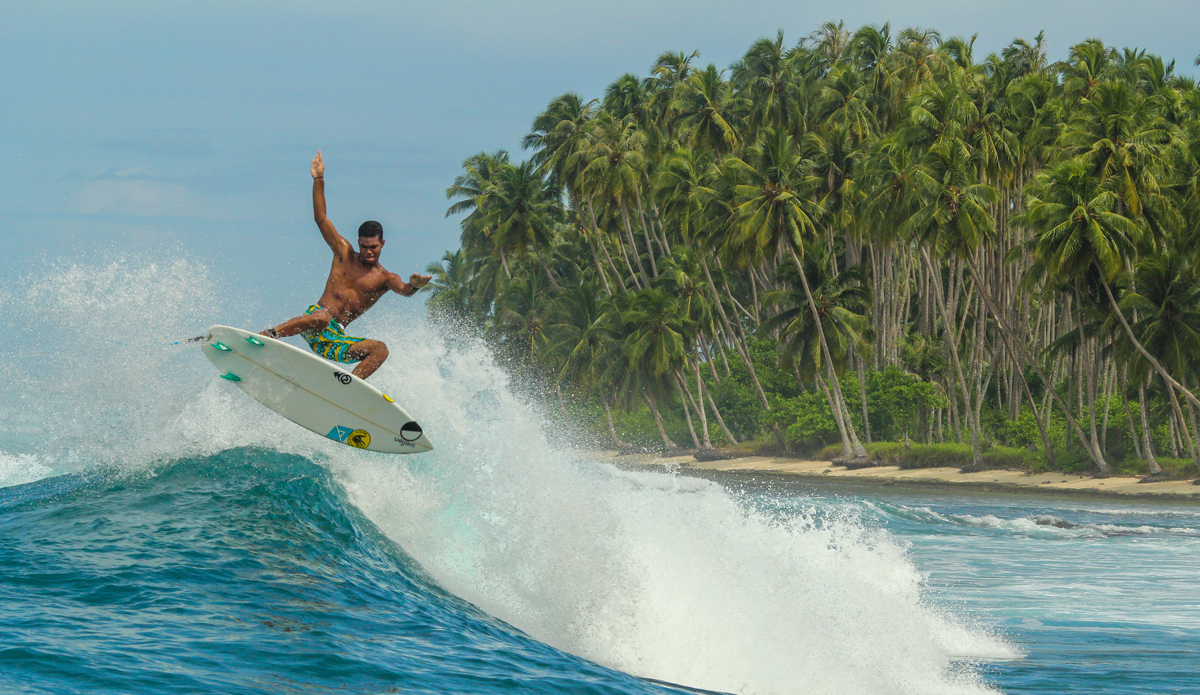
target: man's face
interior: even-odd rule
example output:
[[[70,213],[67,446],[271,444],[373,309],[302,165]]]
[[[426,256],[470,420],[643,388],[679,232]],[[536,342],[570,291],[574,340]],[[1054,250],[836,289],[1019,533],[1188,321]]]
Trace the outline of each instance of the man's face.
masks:
[[[373,263],[377,262],[383,246],[385,242],[379,237],[359,237],[358,241],[360,256],[365,263]]]

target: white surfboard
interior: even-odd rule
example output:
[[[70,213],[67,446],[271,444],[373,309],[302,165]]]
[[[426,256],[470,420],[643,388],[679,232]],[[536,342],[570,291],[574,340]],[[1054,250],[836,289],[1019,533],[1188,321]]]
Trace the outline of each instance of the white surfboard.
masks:
[[[352,375],[346,366],[329,361],[285,342],[236,328],[218,325],[211,328],[202,340],[204,355],[219,369],[222,378],[232,382],[257,401],[295,423],[318,434],[359,449],[396,454],[420,453],[434,448],[413,418],[389,396],[365,381]]]

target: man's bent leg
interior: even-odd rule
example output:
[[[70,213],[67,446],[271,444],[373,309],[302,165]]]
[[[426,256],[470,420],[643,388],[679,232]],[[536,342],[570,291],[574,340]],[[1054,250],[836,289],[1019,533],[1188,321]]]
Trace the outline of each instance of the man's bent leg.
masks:
[[[265,336],[281,338],[297,335],[303,332],[320,333],[333,320],[328,310],[320,309],[309,314],[296,317],[282,323],[272,329],[263,330],[260,334]],[[270,334],[273,330],[274,335]]]
[[[369,339],[357,343],[349,350],[350,354],[361,359],[360,364],[353,370],[353,374],[362,379],[366,379],[378,369],[388,357],[388,350],[386,345],[380,341]]]

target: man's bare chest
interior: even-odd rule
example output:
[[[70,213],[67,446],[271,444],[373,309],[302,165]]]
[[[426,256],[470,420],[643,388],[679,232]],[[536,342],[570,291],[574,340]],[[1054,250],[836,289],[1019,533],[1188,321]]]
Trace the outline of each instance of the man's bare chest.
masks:
[[[366,269],[351,267],[334,268],[330,278],[331,283],[342,289],[355,291],[362,294],[376,294],[386,291],[388,274],[380,267],[376,266],[375,268]]]

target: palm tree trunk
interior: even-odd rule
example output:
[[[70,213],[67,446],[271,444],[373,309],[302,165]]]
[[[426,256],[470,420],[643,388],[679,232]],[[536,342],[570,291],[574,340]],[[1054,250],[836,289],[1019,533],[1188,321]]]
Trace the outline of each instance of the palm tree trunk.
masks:
[[[833,393],[846,415],[845,422],[845,429],[856,457],[866,458],[867,454],[855,432],[853,424],[845,407],[842,390],[834,368],[832,354],[828,346],[820,316],[810,289],[803,266],[791,244],[787,244],[788,250],[797,268],[814,323],[817,329],[823,354],[828,361],[828,371],[833,387]]]
[[[662,246],[668,256],[671,254],[671,249],[661,221],[661,216],[656,204],[651,200],[651,220],[652,224],[657,218],[658,222],[658,231]]]
[[[1002,338],[1012,351],[1015,345],[1025,362],[1034,368],[1043,384],[1047,385],[1046,389],[1071,425],[1080,441],[1084,443],[1086,450],[1103,475],[1111,475],[1111,467],[1104,459],[1103,454],[1089,445],[1081,428],[1071,412],[1058,393],[1053,382],[1047,380],[1041,365],[1031,357],[1024,342],[1020,340],[1013,340],[1013,336],[1003,316],[994,303],[987,286],[982,280],[973,259],[968,257],[967,261],[972,277],[987,307],[997,322]]]
[[[1105,375],[1102,389],[1103,413],[1101,431],[1101,451],[1107,455],[1107,432],[1109,423],[1111,390],[1114,382],[1112,366],[1106,366],[1104,372]]]
[[[666,449],[679,449],[678,445],[670,439],[666,432],[663,424],[661,415],[657,407],[656,400],[650,393],[643,392],[643,396],[650,408],[664,445]]]
[[[1197,445],[1192,449],[1194,466],[1200,471],[1200,457],[1197,456],[1197,450],[1200,449],[1200,431],[1197,426],[1197,416],[1195,407],[1190,403],[1188,403],[1188,412],[1191,428],[1190,432],[1193,440]],[[1186,374],[1181,371],[1181,382],[1187,389]]]
[[[548,264],[545,261],[540,250],[535,246],[533,247],[534,253],[545,272],[546,275],[552,286],[556,289],[562,289],[555,279]]]
[[[653,277],[658,277],[654,251],[649,230],[647,226],[646,217],[643,210],[640,193],[640,187],[635,185],[634,188],[636,209],[638,213],[642,229],[647,246],[647,255],[651,265]],[[660,246],[660,252],[662,251]]]
[[[724,325],[727,336],[734,339],[732,341],[736,350],[742,358],[747,368],[753,384],[762,404],[767,411],[771,410],[770,405],[760,384],[756,372],[750,359],[744,348],[737,340],[722,302],[716,292],[715,285],[705,259],[701,256],[701,264],[706,276],[709,290]]]
[[[842,458],[847,459],[852,458],[854,454],[851,443],[846,430],[841,409],[836,400],[831,394],[830,390],[825,382],[821,377],[819,373],[814,374],[816,383],[825,396],[836,424],[838,428],[840,437],[842,441]]]
[[[710,437],[708,433],[707,416],[704,409],[702,400],[698,400],[693,396],[687,383],[687,378],[681,372],[677,372],[676,376],[677,382],[681,385],[687,400],[696,411],[700,420],[703,446],[701,446],[701,442],[697,442],[697,449],[711,450],[713,448]]]
[[[703,435],[702,439],[706,449],[711,449],[712,445],[708,430],[708,422],[703,401],[703,384],[701,374],[699,367],[699,359],[697,356],[694,365],[692,365],[695,373],[697,389],[696,408],[700,418]],[[693,397],[688,393],[689,398]],[[686,379],[684,383],[686,388]]]
[[[1080,341],[1077,349],[1080,353],[1081,359],[1081,369],[1084,373],[1081,382],[1081,388],[1085,394],[1089,417],[1090,433],[1092,447],[1098,451],[1102,451],[1098,438],[1095,407],[1094,361],[1090,358],[1084,333],[1082,303],[1077,286],[1075,290],[1076,303],[1077,327]]]
[[[732,445],[737,445],[739,442],[727,426],[713,398],[709,389],[703,388],[704,394],[724,434]]]
[[[1198,467],[1200,467],[1200,456],[1198,456],[1196,445],[1188,429],[1187,424],[1178,400],[1174,391],[1168,385],[1167,389],[1177,425],[1176,431],[1179,438]]]
[[[714,379],[714,383],[719,387],[721,383],[721,379],[715,365],[715,358],[712,352],[712,347],[710,343],[704,350],[705,362],[708,364]],[[716,342],[715,331],[714,332],[713,342]]]
[[[641,260],[640,253],[636,245],[628,215],[627,209],[623,200],[618,199],[618,205],[623,225],[627,235],[627,239],[630,245],[630,251],[636,261],[640,274],[645,286],[650,286],[649,279],[646,274]],[[648,249],[648,254],[652,256],[652,249]]]
[[[869,418],[868,403],[866,387],[866,382],[867,378],[865,366],[865,361],[859,356],[855,354],[854,359],[857,366],[857,371],[860,390],[861,407],[865,438],[867,443],[872,443],[872,437]]]
[[[972,461],[974,466],[978,467],[982,466],[982,460],[978,429],[974,420],[974,410],[971,406],[970,392],[967,387],[958,353],[956,336],[957,332],[956,323],[950,315],[946,307],[946,303],[936,283],[933,291],[939,311],[942,316],[944,333],[948,334],[951,359],[958,383],[963,392],[968,427],[970,431],[972,448]],[[927,248],[922,245],[921,252],[929,273],[933,275],[934,271]]]
[[[1126,380],[1126,367],[1117,368],[1117,374],[1121,391],[1122,399],[1127,418],[1130,436],[1135,451],[1135,455],[1139,460],[1143,458],[1141,443],[1140,438],[1131,413],[1131,409],[1129,405],[1127,381]]]
[[[681,388],[680,382],[677,372],[674,379],[676,390],[679,392],[680,400],[683,406],[687,427],[695,449],[700,450],[701,446],[694,427],[689,404],[690,397],[686,396],[683,388]]]
[[[605,413],[610,435],[612,440],[619,450],[630,448],[629,444],[625,442],[619,437],[615,428],[610,408],[607,397],[602,395],[601,399]]]
[[[587,238],[589,249],[594,261],[598,274],[602,281],[606,294],[611,297],[613,293],[605,272],[600,262],[599,257],[596,251],[594,235],[584,234]]]
[[[591,197],[588,197],[588,205],[589,215],[593,231],[596,237],[596,241],[613,271],[621,290],[625,292],[625,285],[619,270],[613,261],[609,253],[603,238],[600,233],[597,222]],[[632,276],[632,268],[630,268],[630,273]]]
[[[511,273],[507,261],[506,256],[502,248],[497,248],[501,260],[502,266],[505,272],[507,278],[511,279]]]

